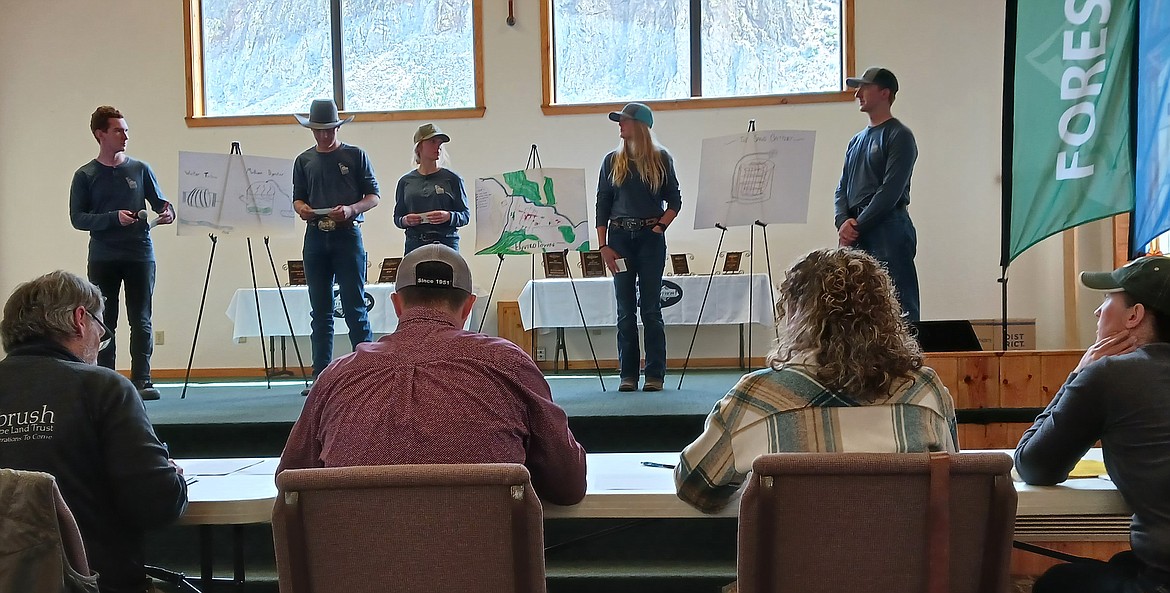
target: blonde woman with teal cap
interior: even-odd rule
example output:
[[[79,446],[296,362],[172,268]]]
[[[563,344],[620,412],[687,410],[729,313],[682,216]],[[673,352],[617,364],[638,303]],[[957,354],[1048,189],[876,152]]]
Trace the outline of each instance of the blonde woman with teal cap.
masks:
[[[639,310],[645,334],[645,376],[644,391],[660,391],[663,386],[666,362],[666,339],[660,305],[662,278],[666,257],[665,232],[680,210],[681,196],[673,159],[656,140],[651,130],[654,122],[651,109],[642,103],[629,103],[621,111],[609,113],[609,118],[618,123],[620,140],[617,148],[603,159],[599,177],[596,206],[597,231],[601,254],[613,275],[617,306],[617,341],[621,380],[618,391],[635,391],[639,385],[641,356],[638,340],[638,321],[635,313]]]

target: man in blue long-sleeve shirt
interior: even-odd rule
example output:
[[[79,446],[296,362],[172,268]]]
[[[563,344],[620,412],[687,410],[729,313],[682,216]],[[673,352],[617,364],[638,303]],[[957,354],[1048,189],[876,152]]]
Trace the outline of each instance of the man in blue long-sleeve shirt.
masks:
[[[147,206],[158,214],[158,224],[170,224],[175,218],[174,208],[164,198],[154,174],[148,164],[129,157],[125,153],[129,132],[125,117],[112,106],[100,106],[91,116],[90,129],[99,146],[99,156],[77,170],[73,178],[70,194],[70,219],[75,228],[90,232],[88,277],[101,291],[105,299],[104,324],[116,332],[119,312],[119,291],[125,286],[127,320],[130,329],[131,378],[143,399],[156,400],[160,395],[151,382],[150,358],[153,352],[152,304],[156,267],[148,223],[138,217]],[[98,365],[115,369],[116,346],[112,343],[99,354]]]
[[[891,107],[899,87],[896,77],[887,68],[868,68],[860,78],[847,78],[846,85],[855,89],[860,110],[869,117],[869,126],[854,136],[847,148],[843,172],[835,194],[835,222],[841,246],[850,246],[868,252],[887,267],[904,313],[910,321],[918,321],[920,317],[919,285],[914,260],[916,253],[916,232],[908,212],[910,184],[917,153],[916,143],[911,130],[891,115]]]

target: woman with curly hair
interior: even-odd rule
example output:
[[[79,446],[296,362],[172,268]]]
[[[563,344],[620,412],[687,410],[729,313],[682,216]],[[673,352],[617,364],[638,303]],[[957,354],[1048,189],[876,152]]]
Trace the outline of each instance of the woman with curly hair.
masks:
[[[933,369],[923,366],[923,357],[898,304],[888,272],[874,257],[853,248],[814,250],[786,272],[776,307],[780,337],[768,357],[769,368],[747,374],[715,407],[707,419],[703,434],[683,451],[674,477],[680,498],[708,513],[724,507],[746,479],[754,459],[761,454],[780,452],[895,452],[958,451],[954,408],[951,396]]]

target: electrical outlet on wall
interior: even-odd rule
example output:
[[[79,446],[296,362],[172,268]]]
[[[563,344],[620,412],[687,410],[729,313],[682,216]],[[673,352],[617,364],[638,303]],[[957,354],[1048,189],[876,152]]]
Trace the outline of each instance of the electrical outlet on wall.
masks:
[[[537,347],[535,350],[535,360],[539,362],[546,361],[546,352],[545,348],[541,347]]]
[[[165,344],[165,332],[162,330],[156,330],[155,333],[155,337],[154,344],[160,346]]]

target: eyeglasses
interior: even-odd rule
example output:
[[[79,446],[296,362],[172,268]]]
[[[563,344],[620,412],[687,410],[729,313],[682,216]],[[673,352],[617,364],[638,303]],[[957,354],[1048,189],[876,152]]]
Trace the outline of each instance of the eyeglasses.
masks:
[[[87,309],[85,309],[86,313],[98,323],[103,330],[103,334],[99,343],[99,350],[103,350],[108,347],[112,340],[113,336],[113,332],[106,326],[102,320]]]

